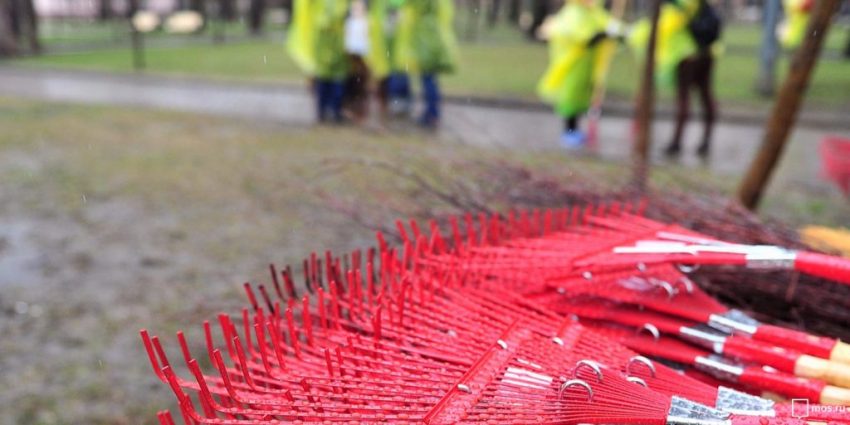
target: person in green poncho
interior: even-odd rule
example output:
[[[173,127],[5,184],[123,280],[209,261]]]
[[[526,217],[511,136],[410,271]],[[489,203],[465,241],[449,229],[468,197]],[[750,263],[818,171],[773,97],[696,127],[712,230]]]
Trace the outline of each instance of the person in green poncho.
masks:
[[[457,61],[457,45],[453,28],[454,5],[452,0],[405,0],[402,7],[402,13],[409,14],[409,34],[399,34],[404,38],[396,51],[399,67],[420,74],[425,106],[419,124],[429,128],[437,127],[440,117],[441,96],[438,81],[438,74],[454,72]]]
[[[608,13],[597,0],[568,0],[560,10],[544,27],[543,36],[549,39],[550,61],[548,68],[538,84],[538,93],[542,99],[553,105],[555,111],[564,121],[564,131],[561,138],[562,145],[569,149],[582,148],[587,138],[579,129],[579,117],[590,108],[595,84],[603,78],[600,71],[611,56],[611,44],[615,43],[619,33],[619,23],[612,19]]]
[[[786,18],[779,31],[780,41],[783,47],[790,50],[796,49],[801,44],[805,34],[805,30],[808,24],[810,14],[813,4],[813,0],[784,0],[783,5],[785,12]]]
[[[717,107],[714,97],[712,76],[715,56],[719,50],[719,38],[722,27],[718,16],[707,0],[667,0],[663,6],[659,20],[656,54],[656,78],[661,86],[676,87],[676,120],[672,138],[665,150],[666,156],[673,157],[680,154],[684,128],[690,116],[690,90],[696,88],[704,110],[704,130],[697,154],[705,159],[709,154]],[[645,20],[636,25],[630,36],[630,44],[643,55],[649,34],[649,22]]]
[[[369,0],[369,26],[370,50],[367,59],[368,65],[377,82],[377,95],[383,117],[390,114],[398,116],[408,115],[411,107],[412,97],[407,69],[404,64],[399,61],[400,49],[409,48],[411,21],[410,11],[402,8],[404,0]]]
[[[317,103],[317,117],[320,122],[331,120],[338,122],[343,121],[342,106],[344,91],[344,81],[348,72],[349,59],[346,53],[344,29],[349,6],[349,0],[293,0],[293,17],[288,36],[287,45],[289,53],[301,70],[311,77]]]

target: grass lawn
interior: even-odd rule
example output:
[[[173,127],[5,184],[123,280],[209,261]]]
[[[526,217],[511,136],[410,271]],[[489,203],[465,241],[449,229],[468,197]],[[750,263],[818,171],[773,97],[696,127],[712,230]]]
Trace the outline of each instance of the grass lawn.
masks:
[[[536,83],[547,64],[547,53],[545,45],[526,42],[520,34],[501,28],[489,32],[483,31],[476,42],[463,42],[460,69],[457,74],[446,77],[444,82],[447,92],[457,95],[517,97],[534,100]],[[224,45],[215,45],[203,41],[171,47],[151,47],[146,50],[149,73],[255,81],[300,81],[303,77],[286,54],[281,33],[273,33],[269,38],[239,41]],[[746,105],[766,106],[769,102],[755,96],[752,89],[757,71],[759,27],[749,25],[733,25],[724,33],[728,52],[719,60],[715,78],[718,95],[721,100]],[[114,72],[132,72],[130,51],[123,48],[76,53],[47,55],[18,61],[22,66],[99,70]],[[818,65],[809,92],[810,104],[825,108],[850,107],[850,60],[825,59]],[[613,97],[630,98],[637,85],[635,60],[628,51],[622,48],[613,62],[609,79],[609,92]],[[826,49],[833,57],[841,50],[847,30],[837,26],[830,33]],[[787,69],[787,58],[783,58],[780,67],[780,79]]]

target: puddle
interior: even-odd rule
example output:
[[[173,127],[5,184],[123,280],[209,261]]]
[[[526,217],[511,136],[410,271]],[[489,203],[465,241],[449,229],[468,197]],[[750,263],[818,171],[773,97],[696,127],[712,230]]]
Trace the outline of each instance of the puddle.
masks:
[[[31,237],[36,226],[34,223],[21,220],[11,220],[7,218],[0,218],[0,288],[12,286],[22,286],[35,281],[40,277],[39,265],[41,257],[40,251]]]

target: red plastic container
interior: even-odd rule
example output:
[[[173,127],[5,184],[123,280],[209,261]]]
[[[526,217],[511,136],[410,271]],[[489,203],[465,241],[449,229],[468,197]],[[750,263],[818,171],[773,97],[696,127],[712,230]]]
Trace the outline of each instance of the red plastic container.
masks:
[[[836,184],[846,196],[850,196],[850,139],[836,136],[830,136],[823,139],[820,146],[820,151],[822,159],[824,176]]]

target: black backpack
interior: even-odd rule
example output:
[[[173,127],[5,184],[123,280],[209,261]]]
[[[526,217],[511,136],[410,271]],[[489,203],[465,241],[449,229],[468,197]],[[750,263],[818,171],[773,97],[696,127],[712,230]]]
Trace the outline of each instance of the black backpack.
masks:
[[[719,15],[713,6],[709,4],[706,0],[699,0],[699,9],[689,23],[688,28],[696,43],[701,48],[706,48],[710,46],[719,39],[722,29],[722,21]]]

